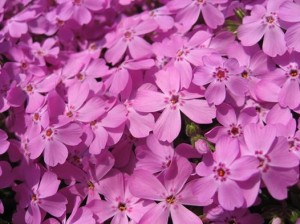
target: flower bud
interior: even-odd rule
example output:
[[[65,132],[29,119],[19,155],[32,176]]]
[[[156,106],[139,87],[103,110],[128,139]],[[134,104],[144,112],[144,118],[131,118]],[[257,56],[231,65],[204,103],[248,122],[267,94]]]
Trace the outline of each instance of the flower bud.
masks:
[[[203,139],[198,139],[195,143],[195,147],[197,151],[201,154],[205,154],[209,151],[209,147],[206,141],[202,140]]]
[[[274,224],[281,224],[282,222],[282,220],[278,217],[276,217],[272,219],[271,223]]]
[[[186,134],[188,137],[192,137],[198,134],[199,130],[199,129],[198,125],[194,123],[189,123],[191,124],[187,124],[186,127]]]

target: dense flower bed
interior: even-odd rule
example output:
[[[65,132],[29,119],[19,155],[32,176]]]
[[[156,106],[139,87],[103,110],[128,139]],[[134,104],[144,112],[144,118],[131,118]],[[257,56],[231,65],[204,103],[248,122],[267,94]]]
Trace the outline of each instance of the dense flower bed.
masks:
[[[0,0],[0,182],[0,223],[60,224],[79,224],[109,223],[118,224],[182,224],[223,223],[229,224],[296,223],[300,215],[299,165],[300,153],[300,18],[300,0],[68,0]]]

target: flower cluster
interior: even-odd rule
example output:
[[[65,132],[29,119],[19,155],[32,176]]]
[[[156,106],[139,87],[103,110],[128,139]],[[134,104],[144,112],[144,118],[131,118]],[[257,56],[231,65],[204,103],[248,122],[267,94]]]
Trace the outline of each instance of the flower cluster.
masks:
[[[261,224],[268,220],[274,223],[295,223],[300,216],[299,164],[300,154],[300,0],[109,0],[0,0],[0,212],[3,216],[0,221],[34,224],[90,224],[101,223],[124,224],[189,224],[218,223]]]

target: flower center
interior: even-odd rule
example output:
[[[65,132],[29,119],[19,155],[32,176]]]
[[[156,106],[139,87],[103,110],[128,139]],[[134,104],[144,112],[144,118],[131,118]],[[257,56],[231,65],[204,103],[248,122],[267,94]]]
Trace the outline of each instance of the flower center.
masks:
[[[28,69],[28,63],[26,62],[22,62],[21,65],[21,69],[26,70]]]
[[[52,129],[48,128],[50,129],[47,129],[45,134],[46,134],[47,137],[51,137],[53,133]]]
[[[217,78],[221,79],[225,77],[225,72],[223,70],[219,70],[216,75],[217,77]]]
[[[179,50],[177,53],[177,57],[181,57],[185,52],[183,50]]]
[[[89,186],[87,187],[91,190],[94,190],[94,184],[90,181],[89,180],[87,184]]]
[[[262,171],[263,172],[267,172],[269,168],[268,163],[271,161],[269,157],[267,156],[269,155],[263,155],[263,152],[261,150],[257,150],[256,152],[255,150],[255,154],[258,160],[259,160],[259,164],[258,169],[259,167]]]
[[[267,16],[266,19],[267,22],[271,24],[272,23],[276,20],[272,17],[274,16]]]
[[[95,120],[91,122],[90,121],[90,126],[95,126],[97,123],[97,121]]]
[[[234,126],[231,130],[231,133],[234,135],[238,135],[239,133],[239,128],[235,127]]]
[[[224,177],[226,173],[222,168],[219,168],[217,171],[217,173],[220,177]]]
[[[199,4],[203,4],[205,0],[197,0],[195,1]]]
[[[172,95],[170,101],[172,104],[176,104],[179,100],[179,96],[177,95]]]
[[[261,22],[267,25],[269,26],[267,27],[273,28],[277,23],[277,14],[273,12],[269,13],[271,14],[265,16],[263,22]]]
[[[226,168],[225,164],[220,162],[221,163],[218,163],[213,169],[214,174],[215,172],[214,178],[217,180],[219,180],[223,182],[224,181],[226,181],[228,175],[230,175],[230,170],[227,168]]]
[[[228,71],[225,69],[217,68],[216,72],[214,72],[214,76],[218,81],[222,81],[227,79],[227,75]]]
[[[33,119],[36,121],[38,121],[40,117],[38,113],[36,113],[33,115]]]
[[[232,124],[231,123],[230,128],[231,129],[227,130],[228,135],[230,135],[232,137],[237,137],[241,135],[242,133],[242,129],[241,125]]]
[[[121,212],[124,212],[127,208],[126,209],[126,204],[124,203],[119,203],[118,208]]]
[[[63,26],[65,22],[62,20],[58,18],[56,18],[56,22],[58,26]]]
[[[175,199],[176,199],[174,195],[170,195],[172,196],[169,196],[166,198],[166,202],[169,204],[174,204],[175,203]]]
[[[26,88],[27,93],[28,92],[32,92],[33,88],[31,84],[29,84]]]
[[[81,0],[73,0],[74,5],[80,5],[81,4]]]
[[[295,77],[298,76],[298,70],[293,69],[289,71],[291,72],[289,73],[291,77]]]
[[[131,31],[126,31],[124,34],[124,38],[127,40],[132,40],[133,36]]]
[[[228,224],[238,224],[238,223],[235,218],[230,220],[229,219]]]
[[[36,202],[38,199],[36,195],[37,194],[33,194],[31,200],[34,202]]]
[[[85,77],[82,73],[78,73],[80,74],[76,74],[78,75],[76,76],[78,80],[82,81],[82,79],[83,81]]]
[[[245,69],[241,74],[242,78],[246,78],[244,79],[248,78],[248,74],[249,75],[247,71]]]
[[[77,165],[81,164],[81,158],[79,156],[75,155],[72,157],[72,162]]]
[[[68,111],[66,114],[67,116],[71,118],[72,116],[73,118],[73,114],[72,111]]]

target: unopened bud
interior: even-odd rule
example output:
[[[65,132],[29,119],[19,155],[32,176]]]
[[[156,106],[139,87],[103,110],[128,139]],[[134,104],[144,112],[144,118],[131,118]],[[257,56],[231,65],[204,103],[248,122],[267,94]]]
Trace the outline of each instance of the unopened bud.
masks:
[[[209,147],[207,142],[201,139],[198,139],[195,143],[195,149],[201,154],[205,154],[209,151]]]
[[[186,127],[186,134],[188,137],[192,137],[198,134],[199,133],[199,129],[198,125],[194,123],[189,123],[191,124],[187,124]]]
[[[272,219],[271,224],[282,224],[282,220],[278,217],[276,217]]]
[[[244,10],[240,8],[234,10],[236,16],[241,20],[245,17],[246,14]]]

